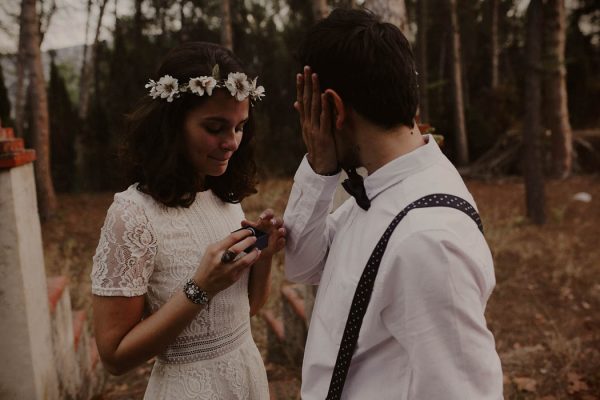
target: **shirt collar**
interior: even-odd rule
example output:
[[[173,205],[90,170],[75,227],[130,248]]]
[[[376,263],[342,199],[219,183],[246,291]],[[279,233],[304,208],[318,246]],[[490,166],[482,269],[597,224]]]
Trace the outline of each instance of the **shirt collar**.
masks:
[[[411,175],[435,163],[439,158],[442,153],[432,135],[424,136],[426,144],[389,162],[364,179],[365,190],[368,198],[372,200],[378,195],[387,189],[402,181]]]

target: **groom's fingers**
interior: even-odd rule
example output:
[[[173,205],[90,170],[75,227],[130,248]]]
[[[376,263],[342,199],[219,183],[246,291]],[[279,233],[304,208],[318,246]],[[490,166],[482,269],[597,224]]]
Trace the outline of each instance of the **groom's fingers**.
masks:
[[[296,81],[297,97],[295,105],[295,107],[298,111],[299,112],[301,121],[303,121],[304,117],[303,96],[303,85],[304,83],[302,78],[302,74],[297,74],[296,77]]]
[[[269,220],[274,217],[275,214],[273,210],[269,208],[267,208],[260,214],[259,219],[264,220]]]
[[[321,95],[321,104],[320,123],[321,129],[330,129],[332,123],[331,114],[331,108],[330,104],[328,100],[328,95],[325,93]]]
[[[316,73],[311,73],[312,87],[311,112],[311,126],[317,131],[319,130],[319,126],[321,110],[321,100],[320,87],[318,77]]]
[[[303,98],[304,122],[303,122],[306,126],[310,126],[311,118],[310,112],[311,112],[312,83],[311,74],[311,70],[309,66],[305,66],[304,69],[303,84],[304,82],[303,91]]]

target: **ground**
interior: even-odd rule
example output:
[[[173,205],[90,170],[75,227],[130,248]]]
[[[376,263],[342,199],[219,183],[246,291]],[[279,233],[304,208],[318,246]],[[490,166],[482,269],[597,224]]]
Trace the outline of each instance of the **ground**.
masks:
[[[487,181],[468,181],[467,185],[476,199],[495,260],[497,284],[488,304],[486,315],[489,327],[494,334],[503,365],[505,398],[513,400],[541,399],[546,400],[569,399],[592,400],[600,398],[600,176],[577,176],[565,181],[547,182],[547,223],[541,227],[530,224],[524,216],[524,186],[519,178],[506,178]],[[106,211],[112,199],[112,194],[96,194],[67,194],[59,196],[60,208],[56,218],[43,225],[46,266],[49,275],[65,274],[70,277],[73,308],[86,308],[91,315],[90,278],[91,261]],[[140,399],[152,364],[148,363],[122,376],[109,378],[101,399]],[[281,214],[291,186],[291,180],[268,180],[259,187],[259,194],[244,201],[244,208],[250,217],[256,216],[264,207],[271,207]],[[298,369],[285,365],[267,364],[269,379],[279,399],[297,399]],[[262,354],[266,354],[266,327],[260,318],[252,318],[253,334]],[[283,259],[280,255],[274,266],[274,286],[278,287],[282,280]],[[573,195],[580,192],[592,194],[591,203],[574,200]],[[276,308],[280,299],[273,294],[266,307]]]

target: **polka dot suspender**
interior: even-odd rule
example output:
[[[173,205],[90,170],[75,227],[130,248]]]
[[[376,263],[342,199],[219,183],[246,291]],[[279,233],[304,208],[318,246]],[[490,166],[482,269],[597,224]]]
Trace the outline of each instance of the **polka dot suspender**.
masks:
[[[417,208],[440,207],[449,207],[465,212],[476,224],[479,229],[483,234],[483,227],[477,211],[466,201],[459,197],[447,194],[431,194],[423,197],[410,204],[405,208],[393,219],[374,249],[360,278],[353,298],[336,361],[326,400],[335,400],[340,399],[353,354],[356,346],[361,326],[371,295],[381,260],[393,231],[403,218],[412,210]]]

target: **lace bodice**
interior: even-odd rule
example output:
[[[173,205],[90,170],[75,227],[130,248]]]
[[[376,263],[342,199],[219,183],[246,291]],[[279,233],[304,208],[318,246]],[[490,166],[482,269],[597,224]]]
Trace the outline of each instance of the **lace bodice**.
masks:
[[[232,231],[239,228],[244,215],[240,205],[225,203],[210,191],[198,193],[195,202],[188,208],[178,208],[166,207],[138,190],[134,184],[125,191],[117,194],[107,213],[96,254],[93,259],[92,280],[92,293],[101,296],[146,296],[147,313],[153,313],[166,303],[173,294],[182,289],[184,283],[191,277],[198,266],[207,246],[222,239]],[[216,359],[231,352],[250,338],[249,327],[248,275],[247,270],[234,285],[216,295],[158,359],[163,365],[159,368],[164,376],[173,375],[173,370],[165,372],[165,365],[182,364]],[[194,370],[207,372],[215,366],[196,366]],[[264,369],[259,356],[260,368]],[[239,368],[245,368],[243,361]]]

